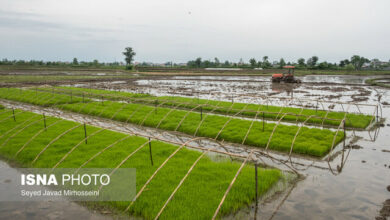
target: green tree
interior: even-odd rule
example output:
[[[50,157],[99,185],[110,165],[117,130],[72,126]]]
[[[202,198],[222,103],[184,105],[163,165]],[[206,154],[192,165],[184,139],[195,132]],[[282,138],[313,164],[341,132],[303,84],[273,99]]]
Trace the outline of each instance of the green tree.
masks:
[[[282,67],[286,65],[286,64],[285,60],[282,58],[281,58],[279,62],[279,67],[282,68],[284,68]]]
[[[345,60],[341,60],[339,63],[339,67],[344,67],[348,65],[349,63],[350,65],[350,61],[347,59],[343,59]]]
[[[202,62],[202,67],[207,68],[211,67],[211,62],[208,60],[206,60]]]
[[[328,69],[330,65],[326,62],[321,62],[318,66],[319,69]]]
[[[200,68],[202,63],[202,60],[199,56],[195,61],[195,63],[196,67]]]
[[[123,53],[124,57],[125,55],[125,61],[127,66],[130,67],[132,62],[134,59],[134,57],[136,54],[131,47],[126,47],[124,52]]]
[[[255,58],[251,58],[249,61],[250,64],[252,68],[255,68],[257,63]]]
[[[316,65],[318,61],[318,57],[317,56],[313,56],[307,60],[307,64],[310,68],[314,68]]]
[[[357,55],[355,55],[351,57],[351,64],[354,66],[355,70],[361,70],[362,66],[366,63],[369,63],[369,60],[367,58],[361,57]]]
[[[271,65],[269,61],[268,60],[268,56],[264,56],[263,59],[262,66],[265,70],[265,68],[269,68]]]
[[[297,62],[299,66],[304,67],[305,65],[305,59],[303,58],[299,58]]]
[[[195,61],[191,60],[187,62],[187,67],[195,68],[196,66]]]
[[[346,70],[351,71],[355,69],[353,65],[351,64],[347,64],[345,67]]]
[[[215,66],[218,67],[220,66],[220,62],[218,58],[216,56],[214,59]]]
[[[78,65],[79,63],[77,59],[78,58],[73,58],[73,60],[72,64],[74,65]]]

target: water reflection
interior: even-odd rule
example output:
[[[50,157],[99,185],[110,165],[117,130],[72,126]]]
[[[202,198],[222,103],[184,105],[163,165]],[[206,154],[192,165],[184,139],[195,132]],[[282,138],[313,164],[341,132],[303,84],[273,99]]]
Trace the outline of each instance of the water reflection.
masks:
[[[271,83],[271,89],[274,94],[277,94],[286,93],[287,97],[295,98],[294,97],[294,90],[302,86],[301,85],[300,83]]]

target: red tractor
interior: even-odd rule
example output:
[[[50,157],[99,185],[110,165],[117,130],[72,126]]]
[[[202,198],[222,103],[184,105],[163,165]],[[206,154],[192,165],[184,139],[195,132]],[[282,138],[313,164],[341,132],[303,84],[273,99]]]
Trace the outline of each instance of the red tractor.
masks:
[[[300,83],[302,82],[298,79],[295,79],[294,74],[294,70],[295,66],[283,66],[284,69],[287,69],[287,73],[277,73],[272,75],[272,82],[276,82],[278,83],[282,82],[291,83]]]

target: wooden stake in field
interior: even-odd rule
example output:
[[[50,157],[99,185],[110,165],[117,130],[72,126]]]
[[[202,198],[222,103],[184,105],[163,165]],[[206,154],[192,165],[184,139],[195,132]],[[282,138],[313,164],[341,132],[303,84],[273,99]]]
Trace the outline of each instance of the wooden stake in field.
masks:
[[[343,120],[343,124],[344,136],[343,145],[343,149],[345,149],[345,140],[347,136],[346,135],[345,122],[345,120]]]
[[[150,156],[151,164],[153,167],[153,161],[152,154],[151,141],[150,136],[149,139],[149,144]]]
[[[200,107],[200,118],[202,121],[202,107]]]
[[[14,108],[12,108],[13,116],[14,121],[16,122],[16,120]]]
[[[255,196],[256,202],[256,206],[258,206],[258,167],[257,163],[253,164],[255,165],[255,191],[256,195]]]
[[[86,125],[84,122],[83,126],[84,124],[84,128],[85,140],[85,144],[87,144],[87,134]]]
[[[103,106],[104,104],[104,102],[103,95],[101,95],[101,102]]]
[[[155,103],[155,115],[157,112],[158,100],[156,98]]]
[[[376,117],[378,123],[379,121],[379,113],[378,104],[376,107]]]
[[[264,110],[262,113],[262,130],[264,133],[264,122],[265,124],[264,120],[265,118],[264,114]]]
[[[43,113],[44,127],[46,131],[47,126],[46,125],[46,118],[44,113]]]

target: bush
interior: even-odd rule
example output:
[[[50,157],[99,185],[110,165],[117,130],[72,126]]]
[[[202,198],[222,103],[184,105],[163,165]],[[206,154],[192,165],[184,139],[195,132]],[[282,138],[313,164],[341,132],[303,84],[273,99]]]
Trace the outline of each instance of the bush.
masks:
[[[134,66],[132,65],[128,65],[124,68],[127,70],[134,70]]]

